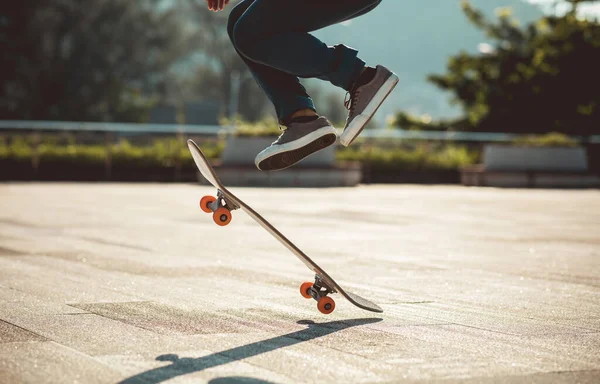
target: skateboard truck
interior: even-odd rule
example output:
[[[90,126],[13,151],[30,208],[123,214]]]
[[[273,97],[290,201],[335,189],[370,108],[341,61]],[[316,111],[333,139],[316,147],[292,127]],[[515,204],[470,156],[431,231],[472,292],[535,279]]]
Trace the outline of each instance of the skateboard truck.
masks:
[[[220,189],[218,189],[217,192],[217,199],[208,205],[214,213],[218,208],[223,207],[227,208],[231,211],[236,210],[240,208],[237,204],[226,197]]]
[[[315,281],[310,289],[310,293],[313,298],[317,301],[331,293],[336,293],[335,289],[332,288],[325,284],[319,276],[315,274]]]
[[[203,211],[207,213],[213,213],[213,219],[216,224],[220,226],[225,226],[229,224],[232,218],[231,211],[239,209],[241,207],[230,199],[218,188],[216,199],[214,196],[204,196],[200,202],[200,206]]]
[[[326,314],[330,314],[335,308],[335,303],[333,299],[327,295],[338,292],[336,290],[325,283],[318,274],[316,274],[314,283],[306,282],[301,285],[300,290],[302,296],[308,299],[312,298],[318,302],[317,306],[320,312]]]

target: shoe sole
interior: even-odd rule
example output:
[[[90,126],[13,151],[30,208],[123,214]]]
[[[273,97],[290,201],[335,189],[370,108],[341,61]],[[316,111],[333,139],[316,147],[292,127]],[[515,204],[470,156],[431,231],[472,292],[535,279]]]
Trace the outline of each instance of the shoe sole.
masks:
[[[351,121],[343,132],[340,137],[340,143],[345,146],[349,146],[364,129],[382,104],[399,82],[398,76],[394,74],[391,74],[374,96],[362,113],[358,115]]]
[[[325,133],[320,132],[323,128],[294,142],[281,145],[282,148],[277,148],[275,153],[268,155],[262,153],[257,156],[256,167],[262,171],[273,171],[282,170],[292,166],[314,153],[333,145],[337,139],[335,128],[331,127],[326,127]],[[316,134],[320,136],[318,138],[311,140],[310,136]],[[292,146],[284,147],[289,144],[296,145],[302,145],[296,149]],[[303,146],[302,139],[309,140]],[[263,159],[258,159],[263,156],[268,156]]]

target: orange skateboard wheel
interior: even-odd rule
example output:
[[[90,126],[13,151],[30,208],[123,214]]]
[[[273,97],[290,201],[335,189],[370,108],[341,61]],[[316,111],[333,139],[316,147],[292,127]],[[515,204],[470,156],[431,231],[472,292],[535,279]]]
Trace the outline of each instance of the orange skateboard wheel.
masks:
[[[312,298],[312,297],[309,292],[310,288],[312,288],[313,284],[312,282],[306,282],[302,284],[300,288],[300,292],[303,297],[308,299]]]
[[[209,204],[211,204],[218,199],[212,196],[204,196],[200,201],[200,207],[204,212],[208,213],[212,213],[212,211],[209,207]]]
[[[226,208],[222,207],[218,209],[213,213],[213,219],[216,224],[220,226],[225,226],[229,224],[232,218],[231,212]]]
[[[320,299],[317,306],[319,311],[324,314],[329,314],[333,312],[335,308],[335,303],[333,299],[327,296],[325,296]]]

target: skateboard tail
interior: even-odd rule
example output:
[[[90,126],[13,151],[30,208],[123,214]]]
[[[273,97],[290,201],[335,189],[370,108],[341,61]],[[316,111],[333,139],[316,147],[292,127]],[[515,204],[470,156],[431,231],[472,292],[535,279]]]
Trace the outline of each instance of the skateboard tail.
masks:
[[[365,310],[378,313],[382,313],[383,309],[376,304],[355,294],[346,291],[344,293],[349,301],[353,302],[354,305]]]

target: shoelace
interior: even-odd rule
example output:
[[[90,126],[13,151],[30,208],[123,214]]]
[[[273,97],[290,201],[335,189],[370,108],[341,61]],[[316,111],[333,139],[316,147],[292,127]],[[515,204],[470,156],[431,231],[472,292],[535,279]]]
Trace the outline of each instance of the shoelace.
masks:
[[[359,93],[357,89],[353,88],[350,92],[347,92],[345,98],[344,105],[347,110],[352,111],[354,106],[356,105],[357,98]]]

